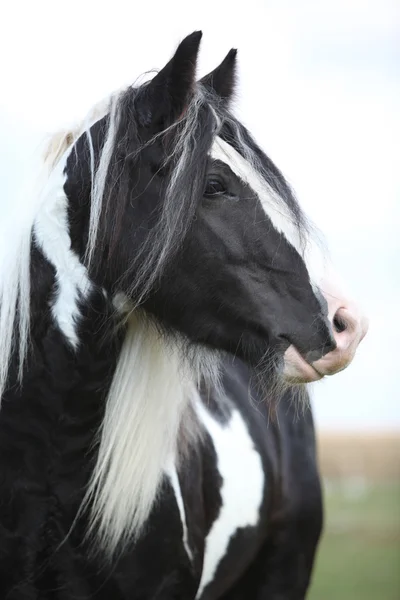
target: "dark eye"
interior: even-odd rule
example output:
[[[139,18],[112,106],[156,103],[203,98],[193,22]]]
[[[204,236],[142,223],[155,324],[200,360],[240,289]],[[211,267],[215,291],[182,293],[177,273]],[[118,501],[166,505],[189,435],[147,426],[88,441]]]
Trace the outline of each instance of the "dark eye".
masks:
[[[207,181],[207,184],[205,189],[204,194],[207,197],[217,197],[225,194],[227,190],[224,184],[221,180],[213,178]]]

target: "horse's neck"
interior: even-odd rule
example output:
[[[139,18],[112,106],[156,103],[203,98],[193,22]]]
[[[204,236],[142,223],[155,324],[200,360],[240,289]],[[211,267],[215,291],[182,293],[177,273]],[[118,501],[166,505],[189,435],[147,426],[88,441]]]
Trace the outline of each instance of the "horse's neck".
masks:
[[[116,337],[104,342],[104,322],[107,311],[106,300],[101,294],[91,295],[90,302],[82,306],[80,319],[77,326],[78,346],[73,348],[55,321],[50,308],[54,292],[54,270],[41,256],[33,254],[32,259],[32,307],[30,347],[21,386],[17,381],[17,366],[15,361],[11,369],[9,382],[3,398],[0,414],[0,455],[10,457],[0,468],[1,473],[13,468],[20,472],[22,465],[29,464],[26,485],[44,483],[49,468],[56,472],[68,470],[72,480],[88,462],[87,453],[93,444],[93,439],[103,417],[105,400],[115,369],[120,344]],[[11,457],[15,454],[15,462]]]

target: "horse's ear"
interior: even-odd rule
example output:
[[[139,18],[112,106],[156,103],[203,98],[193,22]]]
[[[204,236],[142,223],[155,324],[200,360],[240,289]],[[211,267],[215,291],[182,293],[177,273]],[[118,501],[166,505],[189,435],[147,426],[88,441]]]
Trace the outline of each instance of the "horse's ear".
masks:
[[[234,94],[236,81],[236,63],[237,49],[231,49],[220,65],[207,75],[200,80],[201,84],[210,89],[227,104],[228,104]]]
[[[202,31],[195,31],[180,43],[173,57],[161,71],[149,82],[140,98],[138,107],[142,123],[157,128],[167,127],[178,119],[185,112],[195,85],[196,67],[198,52],[202,35]]]

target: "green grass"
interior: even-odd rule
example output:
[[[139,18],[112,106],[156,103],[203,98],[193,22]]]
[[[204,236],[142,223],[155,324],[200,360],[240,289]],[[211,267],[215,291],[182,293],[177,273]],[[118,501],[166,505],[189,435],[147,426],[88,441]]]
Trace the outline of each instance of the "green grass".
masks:
[[[320,545],[308,600],[400,600],[400,485],[380,484],[360,485],[353,481],[353,485],[333,484],[325,488],[325,531]]]

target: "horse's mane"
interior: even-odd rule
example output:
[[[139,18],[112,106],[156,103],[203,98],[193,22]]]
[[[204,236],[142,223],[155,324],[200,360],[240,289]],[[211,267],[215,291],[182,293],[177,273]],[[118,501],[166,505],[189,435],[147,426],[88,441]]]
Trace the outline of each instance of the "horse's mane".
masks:
[[[208,375],[216,385],[218,377],[216,361],[200,349],[188,361],[182,358],[187,352],[181,352],[182,340],[163,340],[159,333],[141,320],[136,312],[128,324],[126,337],[107,401],[98,457],[86,500],[92,507],[92,527],[111,556],[119,543],[139,534],[154,501],[163,472],[165,456],[173,454],[188,391],[197,385],[199,376]],[[19,380],[22,384],[29,345],[30,319],[30,259],[32,239],[37,237],[35,228],[40,214],[52,209],[55,202],[60,202],[67,228],[67,200],[63,191],[65,165],[73,147],[84,134],[92,178],[89,234],[84,265],[80,265],[85,273],[102,241],[99,227],[109,227],[110,235],[118,235],[117,221],[123,222],[128,190],[119,183],[128,180],[124,169],[131,169],[132,165],[116,159],[116,148],[132,155],[132,143],[134,148],[134,161],[143,146],[138,138],[131,108],[144,89],[145,84],[137,88],[130,87],[97,104],[81,123],[70,129],[57,132],[48,139],[42,158],[43,173],[38,190],[20,212],[22,216],[11,236],[0,240],[0,399],[5,391],[11,357],[19,358]],[[174,143],[166,159],[171,171],[158,221],[134,258],[135,280],[128,291],[131,298],[136,298],[136,309],[179,248],[187,232],[202,194],[209,150],[215,137],[225,125],[227,135],[244,156],[262,175],[271,190],[271,196],[281,203],[283,213],[301,233],[304,223],[301,211],[279,171],[264,157],[245,130],[211,91],[198,84],[195,88],[189,105],[179,120],[158,135],[173,134]],[[97,121],[107,115],[105,137],[96,166],[90,128]],[[152,466],[143,474],[147,437],[158,441],[151,454]],[[144,360],[157,365],[160,373],[151,378],[144,369]],[[160,395],[165,396],[165,410],[159,411]],[[141,397],[132,403],[132,386]],[[160,421],[158,434],[151,433],[158,417]],[[68,232],[64,231],[67,237],[65,251],[70,252]],[[173,402],[176,410],[167,410]],[[127,467],[121,471],[121,464]]]
[[[199,350],[189,360],[182,358],[189,353],[179,350],[184,340],[164,339],[162,335],[135,312],[129,320],[125,339],[106,405],[106,412],[101,430],[98,458],[83,506],[92,505],[92,531],[96,531],[102,547],[111,555],[120,542],[138,534],[152,506],[164,471],[166,457],[171,461],[175,453],[178,430],[183,431],[182,415],[189,392],[207,372],[216,384],[218,377],[213,360]],[[119,189],[120,169],[129,168],[115,159],[115,149],[125,143],[127,152],[132,152],[132,142],[139,155],[141,145],[135,134],[135,123],[123,122],[127,106],[132,121],[131,105],[144,86],[116,93],[95,106],[81,123],[67,130],[58,131],[49,138],[40,154],[40,172],[32,192],[19,198],[16,213],[18,220],[11,219],[13,233],[0,238],[0,399],[4,393],[8,381],[10,362],[18,365],[19,382],[22,386],[30,344],[31,249],[33,239],[52,264],[55,258],[46,249],[46,235],[50,234],[50,244],[56,238],[57,252],[64,252],[63,261],[78,260],[71,253],[68,229],[67,208],[68,203],[64,190],[66,163],[78,140],[82,138],[92,177],[91,204],[88,249],[85,263],[78,268],[83,275],[95,252],[103,212],[111,201],[121,216],[125,209],[126,189]],[[208,149],[218,125],[214,110],[209,107],[200,86],[194,94],[184,115],[161,135],[174,131],[174,144],[167,159],[172,167],[160,217],[151,240],[140,249],[140,269],[130,292],[140,302],[184,238],[202,188]],[[105,137],[95,166],[91,126],[106,115]],[[149,438],[154,438],[150,467],[143,473],[144,449]],[[55,232],[51,229],[54,210],[61,216],[61,230]],[[159,412],[160,394],[164,397],[166,411]],[[60,279],[56,297],[61,296],[64,281]],[[79,314],[72,312],[68,322],[73,323]],[[131,140],[127,138],[125,125],[130,128]],[[74,341],[64,332],[68,341],[76,348]],[[159,435],[151,432],[159,424]],[[71,286],[80,284],[72,280],[69,285],[69,293]],[[0,225],[8,233],[4,219]],[[185,435],[188,440],[192,435],[189,430]],[[136,402],[132,402],[133,385]],[[136,428],[137,435],[132,435],[132,427]],[[133,456],[139,457],[137,462],[131,460]]]

